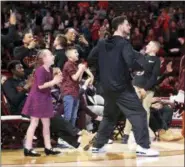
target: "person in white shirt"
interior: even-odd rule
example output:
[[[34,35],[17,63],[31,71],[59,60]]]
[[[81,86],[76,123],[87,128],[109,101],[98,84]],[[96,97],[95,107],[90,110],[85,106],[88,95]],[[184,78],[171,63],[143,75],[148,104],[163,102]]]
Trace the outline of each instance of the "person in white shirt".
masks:
[[[50,12],[47,12],[46,16],[43,18],[42,22],[43,30],[46,31],[51,31],[53,28],[54,23],[54,19],[51,15]]]

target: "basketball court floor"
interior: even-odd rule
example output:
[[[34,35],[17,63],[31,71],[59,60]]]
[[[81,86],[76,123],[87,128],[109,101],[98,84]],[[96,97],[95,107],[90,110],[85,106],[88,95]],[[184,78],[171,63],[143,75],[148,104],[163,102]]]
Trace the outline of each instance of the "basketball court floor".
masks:
[[[46,167],[73,166],[127,166],[131,167],[140,166],[146,166],[150,167],[157,166],[168,166],[179,167],[184,166],[184,139],[179,141],[167,142],[158,141],[156,142],[152,142],[152,147],[160,151],[160,157],[146,157],[148,158],[140,157],[136,157],[135,153],[133,150],[135,146],[132,135],[129,140],[129,145],[124,145],[119,142],[121,141],[116,141],[112,144],[110,144],[105,146],[106,153],[102,153],[94,154],[90,152],[79,149],[61,149],[62,153],[56,156],[45,156],[42,148],[35,149],[43,156],[34,158],[35,157],[24,157],[23,150],[2,150],[1,155],[1,166],[4,167],[36,167],[34,166]],[[180,134],[180,129],[179,132]]]

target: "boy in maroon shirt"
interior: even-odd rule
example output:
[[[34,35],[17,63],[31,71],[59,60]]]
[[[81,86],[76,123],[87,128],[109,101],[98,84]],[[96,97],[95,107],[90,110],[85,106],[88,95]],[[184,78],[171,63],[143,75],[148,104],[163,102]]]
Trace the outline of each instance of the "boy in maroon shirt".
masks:
[[[86,69],[86,68],[85,64],[79,64],[77,67],[78,55],[79,55],[77,49],[73,47],[71,47],[66,50],[66,55],[68,59],[68,60],[65,64],[63,70],[63,79],[64,77],[61,87],[63,96],[64,108],[64,119],[67,120],[72,123],[73,126],[75,126],[77,117],[77,113],[79,105],[79,82],[81,79],[83,74]]]

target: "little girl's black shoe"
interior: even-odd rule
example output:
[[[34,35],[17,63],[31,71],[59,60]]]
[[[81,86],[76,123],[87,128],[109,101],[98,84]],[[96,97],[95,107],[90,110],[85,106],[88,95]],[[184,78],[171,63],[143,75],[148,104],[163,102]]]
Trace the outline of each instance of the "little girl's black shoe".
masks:
[[[32,149],[28,149],[24,148],[24,154],[25,156],[38,157],[42,155],[38,153]]]
[[[62,153],[60,151],[56,151],[52,149],[54,148],[49,149],[45,148],[45,150],[44,150],[46,155],[56,155]]]

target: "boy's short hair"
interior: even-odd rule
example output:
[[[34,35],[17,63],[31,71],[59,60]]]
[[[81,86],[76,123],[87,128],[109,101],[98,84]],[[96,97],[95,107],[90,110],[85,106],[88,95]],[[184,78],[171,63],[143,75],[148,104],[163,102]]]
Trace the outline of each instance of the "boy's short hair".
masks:
[[[74,46],[69,46],[68,48],[67,46],[65,53],[68,58],[70,56],[70,52],[73,50],[77,50],[78,49]]]

